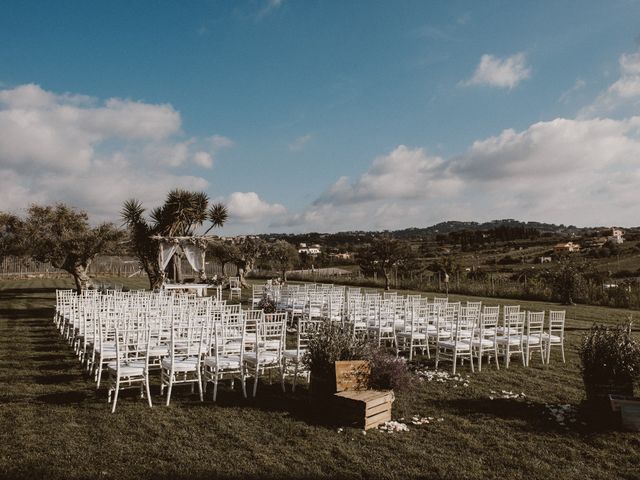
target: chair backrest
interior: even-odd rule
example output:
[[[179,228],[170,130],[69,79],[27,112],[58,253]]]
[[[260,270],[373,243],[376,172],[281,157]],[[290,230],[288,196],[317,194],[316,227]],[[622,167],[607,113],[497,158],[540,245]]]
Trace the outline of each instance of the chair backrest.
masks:
[[[509,306],[505,305],[503,308],[503,320],[506,324],[507,321],[511,316],[520,312],[520,306],[518,305]]]
[[[484,306],[482,310],[483,314],[497,315],[499,319],[500,310],[500,306]]]
[[[469,342],[473,337],[476,326],[474,321],[465,315],[461,313],[456,319],[453,323],[452,328],[452,339],[456,342],[460,342],[462,341]]]
[[[224,308],[224,313],[227,314],[236,314],[240,313],[241,309],[241,305],[239,304],[234,304],[230,305],[225,305]]]
[[[384,292],[383,293],[383,299],[395,299],[398,295],[398,293],[396,292],[386,291]]]
[[[181,305],[173,307],[171,327],[171,336],[169,348],[172,361],[173,362],[176,356],[180,357],[185,356],[191,357],[195,356],[200,357],[204,354],[204,344],[203,340],[206,339],[208,333],[205,329],[206,323],[199,322],[196,313],[196,308],[192,305]]]
[[[448,297],[434,297],[434,303],[442,305],[446,305],[448,302]]]
[[[300,319],[298,321],[297,336],[296,349],[299,358],[306,349],[308,345],[309,341],[318,330],[319,326],[324,322],[318,321],[312,321]]]
[[[561,311],[549,311],[549,334],[564,337],[564,330],[566,313],[565,309]]]
[[[446,322],[452,323],[458,318],[458,314],[459,310],[458,309],[459,305],[451,304],[448,304],[444,305],[444,312],[443,314]]]
[[[543,332],[545,317],[545,311],[540,311],[538,312],[527,312],[527,336],[536,336],[539,338],[541,338]]]
[[[489,337],[495,337],[497,334],[497,328],[499,321],[499,312],[493,311],[488,312],[484,312],[480,315],[479,330],[479,335],[484,338]]]
[[[479,321],[480,314],[482,309],[482,303],[481,301],[477,302],[471,302],[467,301],[466,304],[467,309],[474,315],[475,315],[476,321],[480,322]]]
[[[258,323],[257,336],[257,352],[270,352],[275,354],[280,358],[284,346],[287,316],[286,313],[272,313],[270,314],[265,314],[262,320]]]
[[[136,361],[139,362],[143,360],[148,367],[149,337],[147,330],[144,326],[117,322],[114,326],[116,352],[118,377],[120,368],[124,362]]]
[[[524,333],[524,329],[526,321],[526,312],[517,312],[509,314],[505,319],[504,322],[504,335],[510,337],[515,337],[519,336],[521,337]]]

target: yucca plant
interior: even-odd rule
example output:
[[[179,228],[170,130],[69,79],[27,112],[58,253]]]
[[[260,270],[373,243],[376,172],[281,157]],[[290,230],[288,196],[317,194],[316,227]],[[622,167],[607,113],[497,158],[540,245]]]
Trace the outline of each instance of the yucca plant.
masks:
[[[124,224],[129,230],[132,249],[139,260],[142,268],[148,275],[151,289],[158,288],[162,282],[162,272],[158,263],[158,243],[150,238],[156,235],[167,236],[193,236],[198,228],[208,221],[211,223],[205,234],[215,227],[222,227],[229,216],[226,206],[220,202],[210,205],[208,196],[202,192],[195,192],[179,189],[174,189],[168,193],[164,205],[154,208],[149,215],[149,220],[145,215],[146,211],[141,202],[135,199],[127,200],[124,204],[121,213]],[[181,256],[177,255],[174,260],[179,262]]]

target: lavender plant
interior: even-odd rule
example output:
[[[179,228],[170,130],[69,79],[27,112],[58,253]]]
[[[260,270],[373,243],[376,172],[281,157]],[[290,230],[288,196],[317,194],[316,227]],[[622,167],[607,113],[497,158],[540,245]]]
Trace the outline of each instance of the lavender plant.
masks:
[[[579,354],[581,362],[581,371],[587,391],[595,385],[604,384],[632,388],[634,382],[640,380],[640,343],[633,337],[631,329],[631,322],[613,327],[602,325],[594,325],[591,329],[583,338],[579,350]]]

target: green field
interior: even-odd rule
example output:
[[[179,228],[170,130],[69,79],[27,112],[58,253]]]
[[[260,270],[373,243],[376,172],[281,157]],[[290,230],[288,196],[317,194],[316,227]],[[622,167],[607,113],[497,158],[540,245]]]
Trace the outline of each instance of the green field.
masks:
[[[170,408],[160,404],[158,381],[152,388],[153,410],[132,391],[122,394],[115,415],[110,413],[105,390],[95,391],[95,384],[83,372],[71,350],[59,336],[52,323],[55,289],[71,287],[70,280],[10,280],[0,281],[0,478],[9,478],[281,478],[494,478],[561,479],[640,478],[640,434],[611,430],[579,417],[565,428],[549,418],[545,404],[569,404],[578,407],[584,398],[575,349],[582,333],[595,321],[613,323],[622,321],[635,312],[598,307],[576,306],[568,308],[568,358],[565,366],[554,356],[550,367],[543,367],[535,358],[530,369],[515,363],[509,370],[490,368],[471,375],[466,366],[460,369],[463,376],[470,374],[468,388],[461,382],[420,382],[412,392],[397,395],[393,418],[408,418],[415,414],[439,419],[402,433],[368,432],[347,428],[340,432],[312,408],[305,388],[283,395],[277,385],[260,384],[257,400],[243,400],[239,391],[222,390],[216,405],[208,397],[202,405],[187,388],[175,388]],[[520,304],[527,309],[558,309],[557,305],[485,298],[486,304]],[[527,394],[521,399],[499,399],[501,390]],[[129,280],[127,286],[147,287],[147,280]]]

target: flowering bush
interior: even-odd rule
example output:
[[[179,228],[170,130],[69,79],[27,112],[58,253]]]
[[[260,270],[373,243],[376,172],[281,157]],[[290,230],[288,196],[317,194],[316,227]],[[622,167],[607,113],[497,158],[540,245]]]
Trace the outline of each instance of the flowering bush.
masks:
[[[370,368],[369,387],[375,389],[384,389],[382,390],[392,389],[398,391],[404,390],[410,387],[412,382],[412,377],[408,369],[407,363],[405,359],[394,355],[383,349],[373,349],[369,356]]]
[[[624,393],[632,394],[633,382],[640,379],[640,343],[633,338],[631,331],[631,323],[614,327],[599,325],[594,325],[591,329],[583,338],[579,350],[581,362],[581,371],[588,395],[590,389],[600,384],[612,385],[632,390]]]

